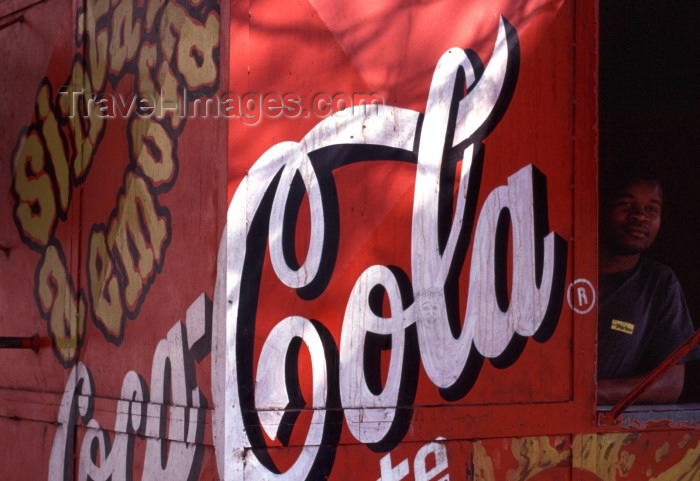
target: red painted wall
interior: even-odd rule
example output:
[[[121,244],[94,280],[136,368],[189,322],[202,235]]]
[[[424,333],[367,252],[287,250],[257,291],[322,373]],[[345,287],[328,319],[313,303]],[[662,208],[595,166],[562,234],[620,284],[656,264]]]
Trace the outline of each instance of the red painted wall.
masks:
[[[99,0],[83,2],[5,2],[0,13],[0,36],[4,50],[0,128],[0,248],[0,336],[40,336],[40,350],[0,349],[0,445],[7,461],[0,469],[1,479],[323,479],[414,480],[674,479],[694,472],[700,440],[695,430],[659,424],[640,431],[596,427],[594,385],[597,149],[595,96],[597,11],[587,2],[562,1],[401,3],[257,2]],[[340,106],[370,98],[379,106],[342,112]]]

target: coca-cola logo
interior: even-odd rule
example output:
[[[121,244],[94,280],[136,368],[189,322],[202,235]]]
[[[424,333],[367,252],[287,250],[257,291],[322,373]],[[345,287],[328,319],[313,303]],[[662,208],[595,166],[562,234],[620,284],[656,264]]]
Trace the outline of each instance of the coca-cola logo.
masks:
[[[248,171],[233,196],[220,249],[213,312],[212,359],[213,428],[218,468],[223,479],[310,479],[320,479],[331,470],[344,419],[354,438],[376,450],[387,450],[403,439],[410,422],[420,363],[445,400],[453,401],[465,396],[476,380],[484,357],[501,366],[516,361],[528,336],[544,342],[552,333],[561,311],[566,265],[566,242],[547,226],[546,177],[530,164],[509,176],[507,184],[492,189],[477,215],[477,197],[485,155],[483,142],[502,117],[515,89],[519,64],[519,49],[516,31],[505,19],[501,19],[494,51],[483,72],[463,49],[448,49],[436,66],[424,114],[396,107],[384,107],[382,115],[334,115],[317,124],[300,142],[284,142],[271,147]],[[321,297],[333,272],[338,248],[338,201],[331,172],[350,163],[383,159],[416,162],[416,179],[413,203],[410,274],[395,266],[368,265],[349,294],[339,344],[322,322],[290,313],[268,333],[256,360],[253,347],[262,271],[267,249],[276,278],[306,300]],[[289,394],[297,392],[295,369],[288,361],[303,342],[311,355],[313,398],[305,403],[314,410],[302,449],[292,467],[281,473],[267,450],[265,436],[285,442],[299,401]],[[386,383],[380,388],[366,376],[373,371],[362,351],[378,339],[390,339],[391,350]],[[294,252],[294,223],[303,195],[310,205],[310,240],[303,262],[298,262]],[[456,318],[457,275],[464,268],[467,248],[473,237],[466,310]],[[506,275],[509,231],[513,246],[510,287]],[[384,318],[377,302],[388,298],[391,315]],[[462,160],[461,171],[453,175],[457,160]]]

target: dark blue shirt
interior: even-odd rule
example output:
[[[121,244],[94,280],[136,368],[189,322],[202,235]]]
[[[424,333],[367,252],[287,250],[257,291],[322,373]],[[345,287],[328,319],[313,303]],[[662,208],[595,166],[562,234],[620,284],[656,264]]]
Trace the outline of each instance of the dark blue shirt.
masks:
[[[611,274],[601,274],[599,281],[598,361],[598,379],[614,379],[646,374],[658,365],[694,332],[690,316],[681,287],[674,273],[665,265],[642,258],[635,267],[629,270]],[[700,348],[696,347],[682,362],[700,358]]]

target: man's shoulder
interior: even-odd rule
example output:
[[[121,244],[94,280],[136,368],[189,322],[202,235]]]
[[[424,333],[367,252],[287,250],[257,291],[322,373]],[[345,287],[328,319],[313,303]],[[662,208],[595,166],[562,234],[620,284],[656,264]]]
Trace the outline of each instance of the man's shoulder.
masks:
[[[666,284],[668,285],[678,283],[677,277],[671,268],[665,264],[646,258],[641,258],[637,270],[636,275],[643,279],[650,279],[655,281],[655,283]]]
[[[638,265],[640,270],[650,273],[653,273],[659,275],[670,275],[674,276],[672,269],[668,265],[646,257],[641,257]]]

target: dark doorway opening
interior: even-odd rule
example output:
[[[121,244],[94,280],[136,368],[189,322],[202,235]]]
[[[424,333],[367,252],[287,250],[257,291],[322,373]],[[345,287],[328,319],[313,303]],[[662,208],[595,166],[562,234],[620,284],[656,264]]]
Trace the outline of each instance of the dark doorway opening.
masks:
[[[599,125],[600,180],[614,174],[626,162],[633,161],[648,164],[660,173],[664,188],[664,211],[660,235],[648,255],[670,266],[675,272],[683,287],[696,329],[700,327],[700,45],[697,33],[700,29],[700,2],[684,1],[604,1],[600,2]],[[700,360],[688,364],[682,402],[700,402]]]

